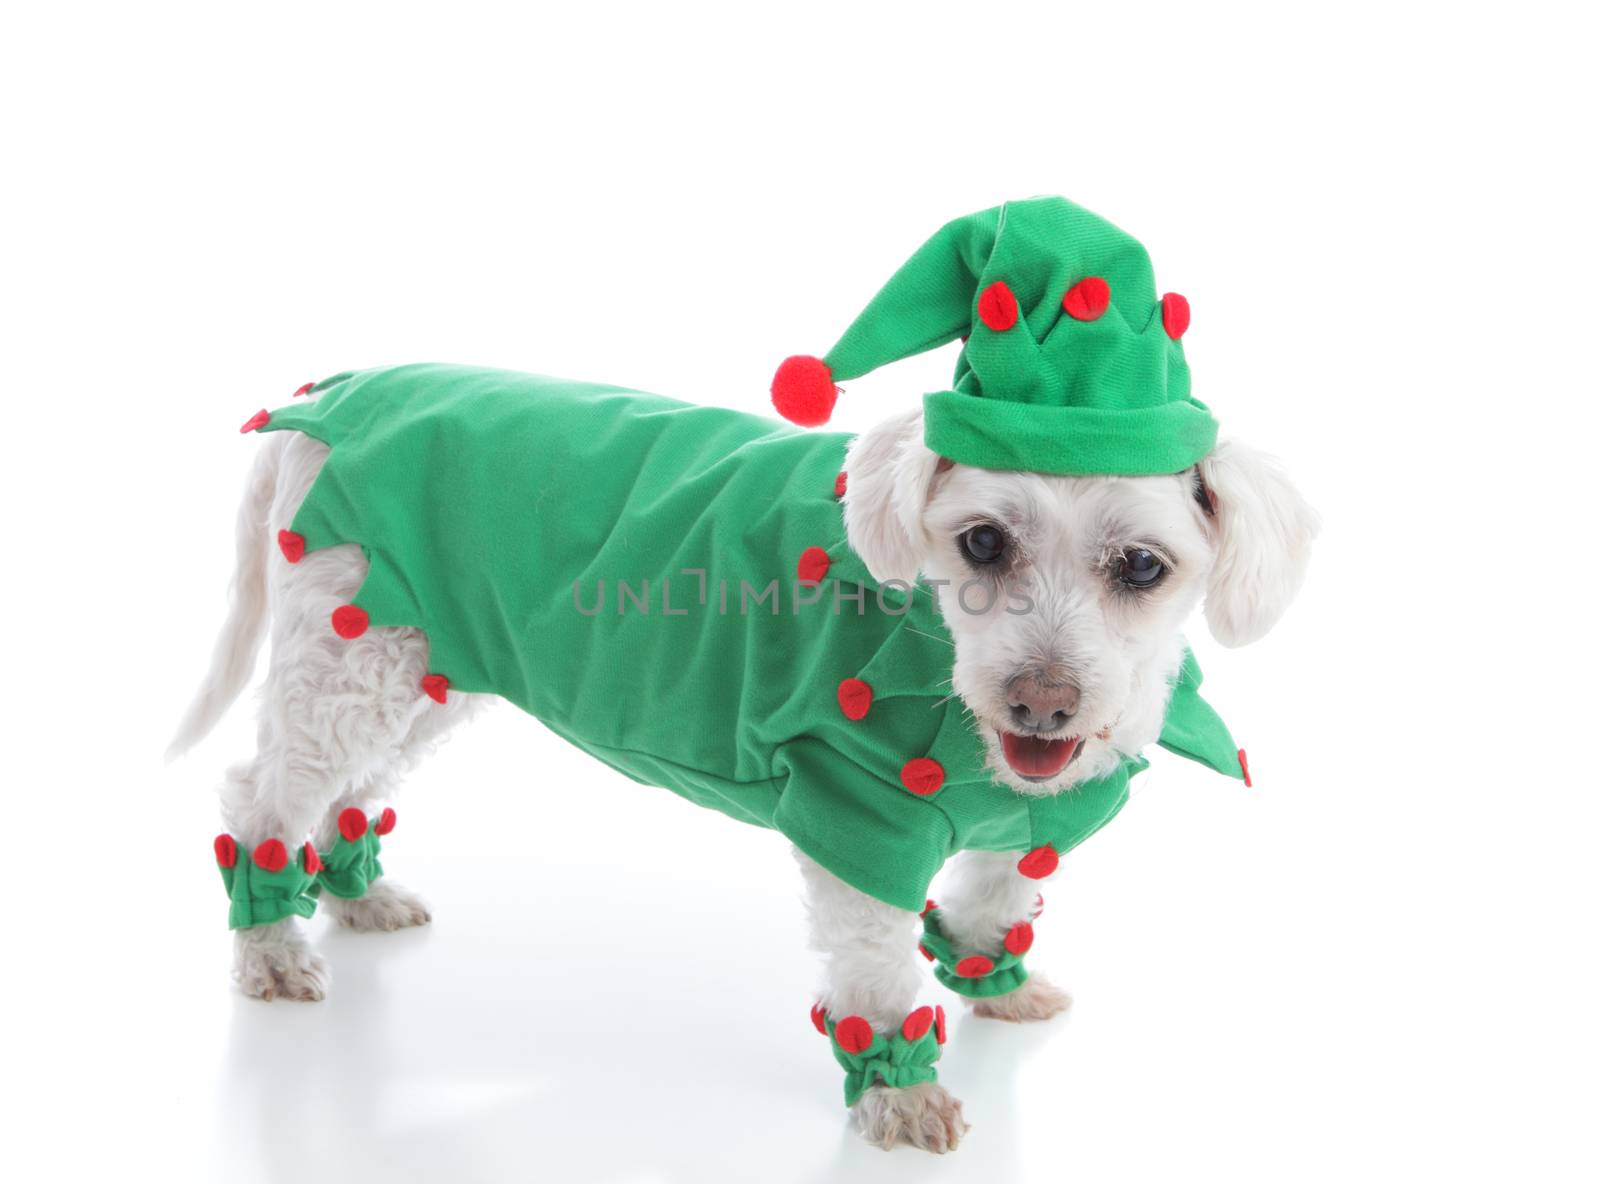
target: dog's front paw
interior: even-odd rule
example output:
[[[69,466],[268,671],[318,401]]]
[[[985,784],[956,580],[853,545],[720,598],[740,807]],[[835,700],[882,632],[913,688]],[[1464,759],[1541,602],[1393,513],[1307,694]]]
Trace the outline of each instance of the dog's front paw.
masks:
[[[962,1114],[962,1104],[935,1081],[903,1088],[874,1085],[862,1095],[855,1107],[857,1122],[865,1138],[887,1150],[903,1142],[937,1154],[955,1149],[969,1128]]]
[[[233,977],[243,994],[266,1000],[280,998],[302,1001],[319,1001],[325,998],[331,979],[328,964],[291,928],[292,922],[286,921],[273,925],[236,931]]]
[[[324,901],[340,924],[358,932],[390,931],[427,924],[431,921],[431,914],[422,900],[402,887],[384,878],[371,883],[363,897],[350,900],[327,896]]]
[[[967,999],[975,1015],[1017,1023],[1044,1020],[1066,1011],[1071,1005],[1071,997],[1040,974],[1034,973],[1017,989],[1002,995],[979,999]]]

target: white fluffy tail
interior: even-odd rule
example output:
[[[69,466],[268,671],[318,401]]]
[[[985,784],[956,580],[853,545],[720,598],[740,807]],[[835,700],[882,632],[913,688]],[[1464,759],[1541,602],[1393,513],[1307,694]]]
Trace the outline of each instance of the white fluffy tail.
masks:
[[[208,734],[237,697],[252,674],[267,620],[268,517],[277,486],[279,449],[271,443],[260,452],[248,480],[236,521],[236,568],[230,591],[230,612],[214,647],[210,668],[167,751],[168,761],[182,754]]]

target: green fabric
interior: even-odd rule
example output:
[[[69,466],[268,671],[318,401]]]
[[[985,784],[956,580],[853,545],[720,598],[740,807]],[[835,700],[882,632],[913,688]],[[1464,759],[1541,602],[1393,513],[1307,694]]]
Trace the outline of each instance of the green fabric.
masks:
[[[900,1029],[887,1036],[875,1031],[871,1043],[859,1053],[847,1052],[835,1037],[836,1022],[829,1016],[826,1023],[830,1045],[836,1060],[845,1071],[844,1100],[847,1107],[854,1106],[864,1092],[878,1081],[893,1088],[902,1088],[937,1080],[935,1064],[941,1056],[942,1048],[937,1039],[937,1029],[932,1026],[917,1040],[907,1040]]]
[[[962,957],[953,947],[944,933],[939,919],[940,909],[927,910],[923,917],[924,928],[921,945],[935,959],[934,974],[939,981],[954,992],[968,998],[986,998],[1009,993],[1022,985],[1029,977],[1024,962],[1025,954],[1017,954],[1003,948],[996,953],[984,955],[992,962],[991,972],[980,976],[962,976],[955,971]]]
[[[323,868],[310,890],[312,897],[319,897],[323,891],[342,899],[357,899],[364,896],[370,884],[384,874],[378,858],[382,842],[376,828],[378,820],[372,819],[363,835],[353,842],[340,835],[331,850],[322,856]]]
[[[296,429],[332,445],[331,453],[292,524],[310,552],[339,543],[361,543],[371,565],[356,599],[374,626],[415,626],[429,637],[429,667],[456,691],[500,694],[615,770],[746,822],[776,828],[818,862],[860,890],[899,908],[920,912],[929,882],[952,852],[966,848],[1024,852],[1048,844],[1063,854],[1116,815],[1143,760],[1131,757],[1109,776],[1052,796],[1021,796],[991,778],[972,716],[947,691],[952,644],[926,587],[880,589],[848,546],[834,486],[848,438],[801,431],[744,414],[614,388],[491,370],[425,364],[341,375],[318,384],[316,398],[275,411],[264,431]],[[929,756],[945,769],[943,788],[924,798],[901,786],[902,765]],[[811,546],[825,548],[832,564],[821,587],[797,594],[794,582],[799,555]],[[875,693],[865,720],[847,720],[835,699],[844,678],[864,679]],[[649,612],[619,594],[618,580],[648,598]],[[543,786],[540,793],[584,793],[582,787]],[[627,826],[602,810],[597,828]]]
[[[292,916],[311,917],[315,910],[317,901],[309,894],[315,875],[306,871],[304,850],[294,853],[284,868],[274,872],[263,870],[240,845],[233,867],[218,866],[229,898],[229,929],[238,929],[273,924]]]
[[[965,337],[952,388],[925,397],[925,438],[930,449],[952,460],[981,467],[1069,474],[1161,474],[1181,471],[1199,461],[1215,444],[1217,425],[1206,406],[1190,397],[1190,375],[1181,344],[1166,334],[1149,256],[1134,238],[1090,212],[1058,196],[1016,202],[954,220],[939,230],[897,271],[823,359],[835,381],[847,381],[882,366]],[[1076,320],[1063,310],[1062,299],[1075,283],[1096,276],[1109,284],[1111,305],[1095,320]],[[1021,316],[1013,327],[1002,330],[987,327],[978,313],[980,296],[995,282],[1004,282],[1015,295]]]

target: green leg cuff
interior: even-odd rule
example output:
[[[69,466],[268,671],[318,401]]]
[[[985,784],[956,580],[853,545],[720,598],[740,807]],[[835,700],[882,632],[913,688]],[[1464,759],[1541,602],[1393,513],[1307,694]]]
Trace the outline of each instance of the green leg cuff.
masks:
[[[312,917],[322,890],[348,900],[364,895],[370,883],[384,874],[379,860],[380,836],[390,833],[396,822],[395,811],[386,808],[378,818],[370,820],[360,810],[352,808],[342,812],[338,821],[340,836],[328,853],[320,853],[308,842],[292,855],[282,839],[268,838],[245,856],[234,837],[225,833],[214,839],[214,854],[230,901],[229,929],[249,928],[276,923],[292,916]]]
[[[1009,993],[1022,985],[1029,977],[1022,957],[1032,945],[1033,933],[1031,922],[1020,921],[1006,933],[1002,950],[997,956],[973,955],[959,957],[942,929],[937,907],[930,907],[923,912],[924,933],[919,948],[926,958],[935,962],[934,975],[941,983],[956,993],[968,998],[986,998]]]
[[[864,1092],[877,1081],[896,1089],[937,1080],[936,1064],[946,1038],[946,1022],[943,1007],[922,1006],[909,1013],[896,1033],[876,1033],[865,1018],[853,1015],[833,1021],[818,1003],[811,1009],[812,1022],[819,1032],[828,1037],[834,1056],[845,1072],[844,1100],[847,1107],[854,1106]]]
[[[330,850],[322,855],[323,870],[312,890],[312,896],[319,896],[322,890],[342,899],[356,899],[364,895],[371,883],[382,876],[383,870],[378,858],[381,847],[381,837],[392,831],[396,820],[395,811],[387,808],[375,819],[369,820],[361,810],[352,807],[341,812],[338,821],[339,837]]]

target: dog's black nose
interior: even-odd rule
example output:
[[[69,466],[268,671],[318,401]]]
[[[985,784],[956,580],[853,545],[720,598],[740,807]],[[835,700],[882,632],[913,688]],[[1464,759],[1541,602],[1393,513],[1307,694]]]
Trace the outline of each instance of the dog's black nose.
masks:
[[[1081,691],[1074,683],[1045,684],[1032,677],[1021,677],[1012,681],[1008,688],[1008,704],[1012,722],[1021,731],[1050,731],[1066,725],[1078,709]]]

